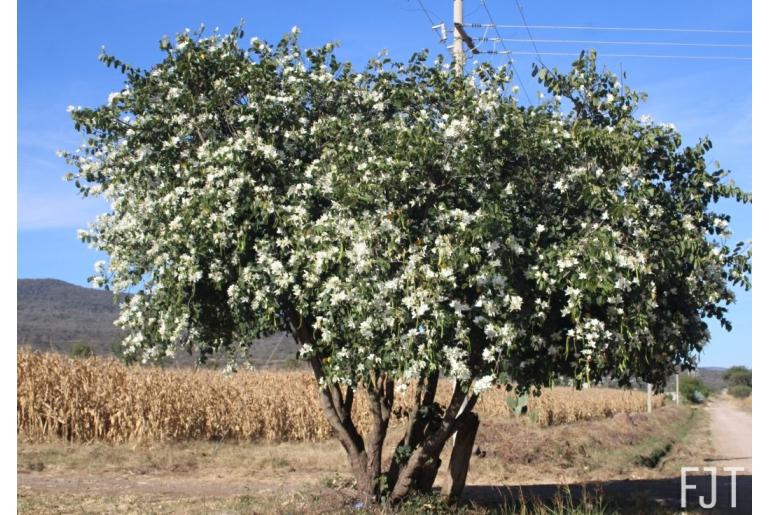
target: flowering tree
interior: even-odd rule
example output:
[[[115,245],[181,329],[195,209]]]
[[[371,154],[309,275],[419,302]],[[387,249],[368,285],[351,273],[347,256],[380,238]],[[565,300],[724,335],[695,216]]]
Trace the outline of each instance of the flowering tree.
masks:
[[[479,65],[469,77],[456,78],[440,57],[433,65],[420,53],[404,64],[376,58],[361,72],[335,58],[331,44],[316,50],[299,49],[296,30],[272,47],[254,37],[246,50],[239,46],[241,30],[222,36],[184,33],[160,43],[165,59],[146,71],[103,54],[102,61],[125,72],[125,88],[99,107],[73,109],[72,118],[87,140],[77,152],[64,154],[81,194],[106,197],[112,207],[80,237],[110,255],[109,267],[100,264],[93,282],[116,291],[133,291],[118,322],[127,331],[126,352],[146,360],[174,355],[181,347],[204,357],[218,351],[242,352],[255,337],[284,329],[292,334],[318,380],[322,409],[348,455],[359,489],[370,499],[388,497],[396,503],[414,489],[429,490],[436,476],[441,451],[452,434],[478,423],[473,407],[480,394],[491,387],[514,385],[523,391],[568,375],[583,383],[611,376],[626,384],[635,376],[660,386],[675,367],[689,368],[709,337],[704,317],[715,317],[727,326],[725,305],[734,300],[729,284],[748,286],[749,252],[726,244],[729,217],[711,211],[722,197],[748,202],[749,196],[725,181],[726,171],[706,169],[709,140],[683,149],[676,130],[634,116],[640,96],[621,85],[610,72],[597,72],[594,54],[582,54],[567,74],[534,68],[551,96],[535,107],[518,105],[508,69]],[[404,434],[389,463],[383,464],[383,445],[396,395],[404,395],[407,383],[415,386]],[[351,410],[355,394],[367,397],[374,424],[366,435],[352,423]],[[435,395],[440,375],[454,379],[455,390],[447,405],[437,405]],[[467,468],[467,456],[457,455],[457,466]]]

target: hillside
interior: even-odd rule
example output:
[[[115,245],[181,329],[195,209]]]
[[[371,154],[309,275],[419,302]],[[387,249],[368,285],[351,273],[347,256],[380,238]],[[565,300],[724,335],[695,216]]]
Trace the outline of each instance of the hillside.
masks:
[[[717,367],[702,367],[697,369],[693,373],[693,375],[699,378],[703,383],[714,391],[718,392],[727,387],[727,385],[722,376],[727,370],[727,368]]]
[[[112,294],[105,291],[80,287],[56,279],[17,279],[17,344],[28,346],[36,349],[68,352],[74,343],[84,343],[98,354],[111,354],[113,346],[121,340],[121,332],[113,323],[119,312],[118,306],[114,303]]]
[[[69,353],[75,343],[87,344],[98,355],[113,355],[122,337],[122,331],[113,324],[119,314],[119,307],[114,303],[112,294],[105,291],[82,287],[54,279],[17,279],[17,346],[25,346],[33,349]],[[250,362],[257,366],[279,366],[292,364],[295,360],[296,347],[292,339],[281,333],[255,341],[251,349]],[[191,364],[193,359],[181,352],[178,360],[179,364]]]

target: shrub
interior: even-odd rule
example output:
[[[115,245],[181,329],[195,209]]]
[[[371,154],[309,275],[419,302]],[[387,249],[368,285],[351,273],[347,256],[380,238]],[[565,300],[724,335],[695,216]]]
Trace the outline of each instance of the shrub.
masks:
[[[737,384],[735,385],[731,385],[728,389],[728,393],[732,396],[736,398],[745,398],[750,396],[752,392],[752,388],[744,384]]]
[[[723,379],[727,382],[729,386],[734,386],[741,385],[748,386],[750,390],[752,383],[752,371],[742,366],[734,366],[727,370],[723,375]]]
[[[681,398],[689,402],[697,404],[703,402],[710,395],[711,391],[701,380],[696,377],[688,376],[682,376],[680,379],[680,384],[679,389]]]
[[[84,343],[77,342],[73,344],[70,348],[70,356],[77,358],[82,358],[93,357],[94,353],[90,346]]]

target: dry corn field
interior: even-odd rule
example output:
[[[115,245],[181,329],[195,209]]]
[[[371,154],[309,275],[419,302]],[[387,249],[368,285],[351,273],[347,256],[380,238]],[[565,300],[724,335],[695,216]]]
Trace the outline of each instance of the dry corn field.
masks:
[[[17,357],[17,435],[23,441],[39,441],[57,438],[79,441],[131,442],[228,439],[258,441],[318,441],[331,437],[331,430],[319,409],[316,382],[309,373],[301,371],[243,371],[230,376],[212,370],[166,369],[134,366],[129,368],[116,360],[102,358],[74,359],[59,355],[19,350]],[[544,426],[609,416],[622,412],[637,412],[646,410],[646,395],[640,392],[600,388],[577,391],[567,388],[544,389],[542,397],[529,397],[530,418]],[[487,391],[478,403],[476,410],[483,419],[511,416],[505,400],[510,394],[501,389]],[[369,415],[363,396],[357,396],[354,417],[356,423],[366,427]],[[442,380],[437,397],[440,403],[449,399],[452,384]],[[409,391],[403,397],[397,396],[396,405],[404,408]],[[655,396],[655,407],[663,405],[663,396]]]

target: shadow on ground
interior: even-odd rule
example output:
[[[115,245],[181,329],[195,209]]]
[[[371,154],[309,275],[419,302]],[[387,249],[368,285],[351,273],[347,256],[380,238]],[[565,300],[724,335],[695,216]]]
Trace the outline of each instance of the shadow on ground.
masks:
[[[591,497],[601,496],[609,513],[669,513],[682,511],[681,502],[682,486],[681,478],[637,480],[621,480],[591,483],[583,485],[559,485],[489,486],[484,485],[466,486],[462,499],[487,507],[517,507],[522,499],[528,503],[539,499],[545,506],[554,506],[559,495],[564,503],[566,498],[577,506],[585,491]],[[712,502],[712,475],[687,475],[686,508],[688,513],[720,514],[748,514],[752,512],[751,486],[752,475],[738,475],[735,479],[735,507],[731,507],[733,490],[731,476],[718,475],[715,479],[716,504],[711,508],[704,508],[699,505],[700,496],[708,507]]]

